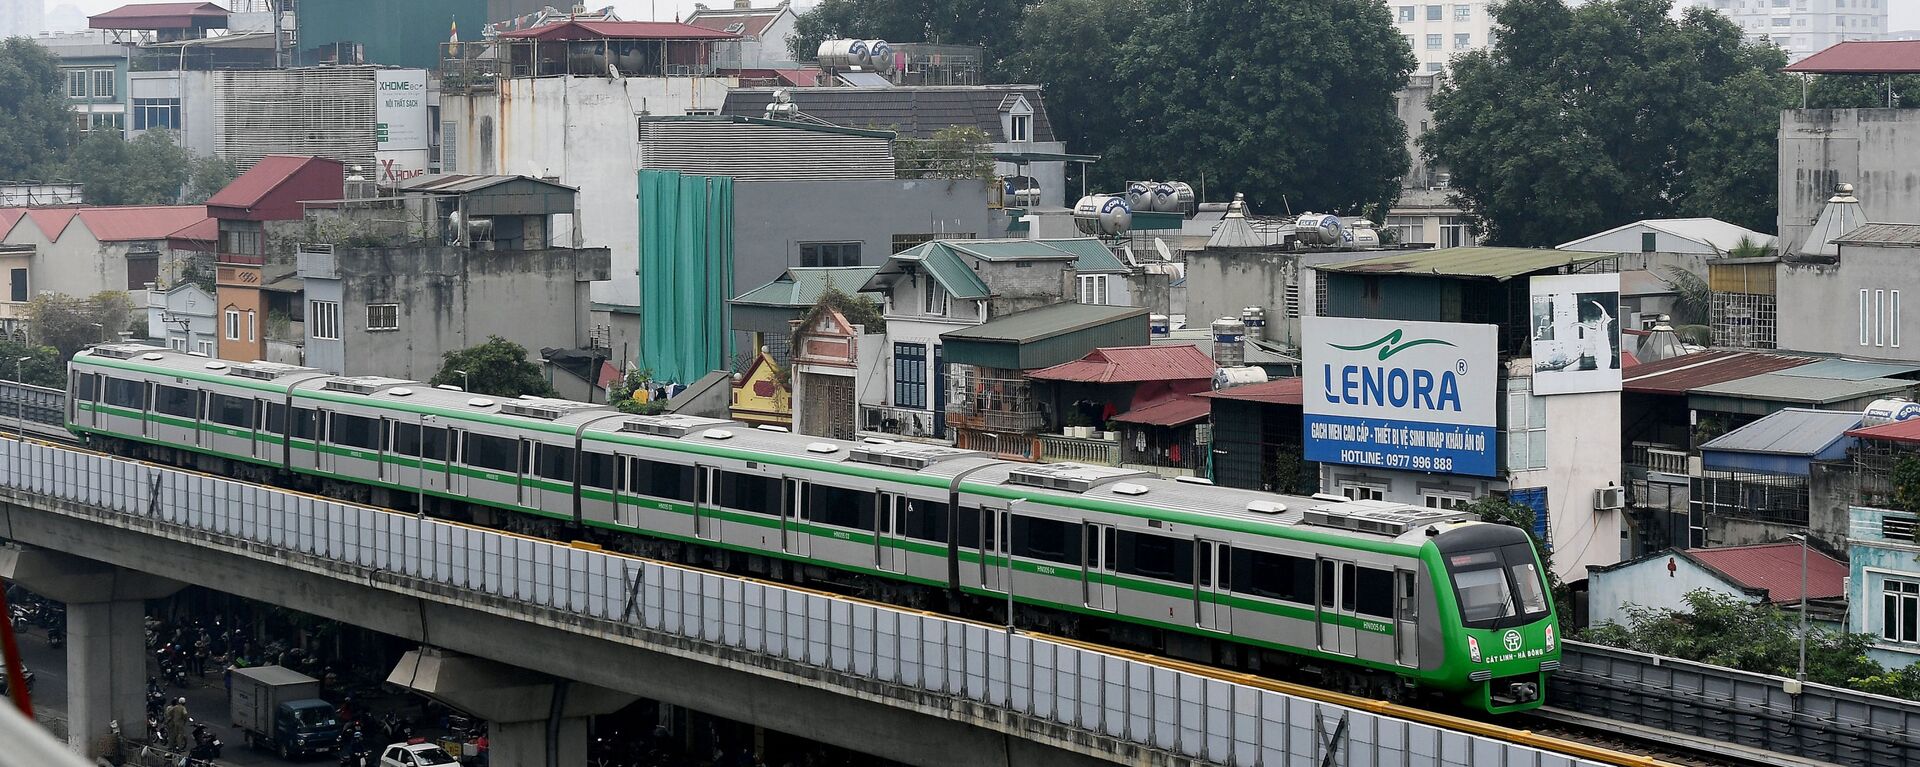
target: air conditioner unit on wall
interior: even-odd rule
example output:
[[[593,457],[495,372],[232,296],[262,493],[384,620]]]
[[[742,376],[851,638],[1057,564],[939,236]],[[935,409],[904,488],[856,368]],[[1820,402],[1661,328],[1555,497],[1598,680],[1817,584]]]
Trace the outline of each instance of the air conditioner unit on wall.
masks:
[[[1624,508],[1625,502],[1625,488],[1617,485],[1611,485],[1594,490],[1594,510],[1616,510]]]

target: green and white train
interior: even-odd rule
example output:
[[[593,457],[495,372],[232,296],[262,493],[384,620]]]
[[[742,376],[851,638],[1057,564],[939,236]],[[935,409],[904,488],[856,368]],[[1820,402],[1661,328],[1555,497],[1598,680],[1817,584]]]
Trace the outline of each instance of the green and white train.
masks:
[[[1390,685],[1391,691],[1437,693],[1493,714],[1539,707],[1546,677],[1559,663],[1556,623],[1543,567],[1523,531],[1452,512],[1377,502],[1298,498],[1177,481],[1122,468],[1011,462],[973,451],[914,443],[824,440],[704,417],[627,415],[607,406],[549,399],[495,399],[405,380],[330,375],[314,369],[266,363],[230,363],[163,349],[121,343],[81,352],[70,363],[68,428],[107,449],[240,476],[346,483],[593,527],[606,536],[678,542],[700,550],[736,552],[926,591],[943,590],[1160,635],[1168,646],[1225,645],[1265,666],[1279,661]]]

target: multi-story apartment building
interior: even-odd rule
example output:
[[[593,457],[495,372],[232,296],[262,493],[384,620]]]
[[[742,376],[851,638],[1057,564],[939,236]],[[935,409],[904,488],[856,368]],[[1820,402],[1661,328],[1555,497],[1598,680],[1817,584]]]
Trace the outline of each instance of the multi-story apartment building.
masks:
[[[1882,39],[1889,30],[1889,8],[1896,0],[1687,0],[1680,5],[1709,8],[1727,14],[1749,39],[1759,41],[1770,40],[1787,51],[1790,60],[1796,61],[1843,41]]]
[[[1488,47],[1492,31],[1491,3],[1486,0],[1465,0],[1457,2],[1410,2],[1406,0],[1387,0],[1398,30],[1407,40],[1418,62],[1416,73],[1434,73],[1444,71],[1453,56],[1468,51]]]

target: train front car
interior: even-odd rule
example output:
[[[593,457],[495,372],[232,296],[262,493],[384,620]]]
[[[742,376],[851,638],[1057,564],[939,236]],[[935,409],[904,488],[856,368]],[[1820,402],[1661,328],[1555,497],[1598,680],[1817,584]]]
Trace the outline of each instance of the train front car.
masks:
[[[1473,524],[1446,529],[1433,538],[1427,557],[1436,577],[1448,668],[1441,676],[1457,684],[1464,706],[1497,714],[1536,709],[1544,703],[1547,673],[1559,668],[1561,639],[1545,568],[1525,532],[1509,525]]]

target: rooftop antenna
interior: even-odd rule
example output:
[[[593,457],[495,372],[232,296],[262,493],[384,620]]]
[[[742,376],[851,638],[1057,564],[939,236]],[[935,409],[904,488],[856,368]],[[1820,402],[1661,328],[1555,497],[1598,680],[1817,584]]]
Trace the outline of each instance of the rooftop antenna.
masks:
[[[1283,208],[1288,216],[1293,215],[1290,208],[1290,204],[1288,201],[1287,196],[1283,194]]]

